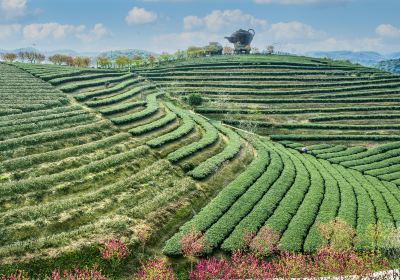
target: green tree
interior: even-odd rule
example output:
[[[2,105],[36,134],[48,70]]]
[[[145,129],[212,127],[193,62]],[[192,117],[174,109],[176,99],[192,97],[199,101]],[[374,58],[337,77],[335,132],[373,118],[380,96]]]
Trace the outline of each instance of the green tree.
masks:
[[[2,59],[9,62],[13,62],[15,59],[16,61],[17,55],[13,53],[5,53],[1,55]]]
[[[104,68],[109,68],[110,64],[110,62],[108,58],[104,57],[99,57],[96,59],[97,67]]]
[[[203,99],[201,95],[199,94],[193,94],[189,95],[188,101],[189,105],[194,106],[199,106],[203,103]]]

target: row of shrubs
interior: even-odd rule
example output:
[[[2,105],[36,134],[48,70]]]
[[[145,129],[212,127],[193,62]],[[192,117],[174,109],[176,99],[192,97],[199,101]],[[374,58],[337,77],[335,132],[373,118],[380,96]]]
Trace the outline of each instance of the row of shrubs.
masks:
[[[123,73],[119,72],[101,72],[97,73],[96,72],[92,73],[79,75],[57,78],[47,81],[51,84],[55,86],[60,85],[66,83],[74,82],[83,81],[101,78],[116,77],[123,75]]]
[[[17,194],[22,194],[33,189],[36,191],[43,190],[50,188],[60,181],[70,181],[82,178],[87,174],[99,172],[123,163],[128,160],[142,156],[149,152],[149,148],[145,146],[139,146],[139,147],[129,151],[113,155],[97,161],[94,161],[86,165],[73,169],[69,169],[58,173],[47,175],[11,182],[1,184],[0,193],[4,197]]]
[[[132,79],[127,79],[127,80],[117,84],[117,85],[111,87],[98,90],[91,92],[81,93],[73,96],[79,101],[83,101],[87,100],[91,98],[104,96],[121,91],[135,84],[139,83],[143,81],[143,78],[138,77],[140,78]]]
[[[90,124],[68,128],[56,131],[43,132],[31,135],[28,135],[16,138],[8,139],[0,142],[0,151],[4,151],[18,147],[24,146],[39,145],[46,142],[50,141],[61,140],[88,134],[88,133],[110,128],[110,123],[106,121],[101,121],[91,124]]]
[[[175,106],[169,102],[165,102],[166,107],[173,112],[180,118],[181,122],[180,126],[176,129],[163,135],[157,137],[150,140],[145,143],[153,148],[157,148],[162,146],[166,144],[182,138],[191,132],[195,127],[195,123],[194,121],[185,110]]]
[[[182,251],[180,240],[183,235],[194,229],[197,231],[203,232],[219,220],[238,198],[248,190],[265,171],[269,163],[268,151],[263,148],[263,144],[257,139],[248,138],[248,142],[249,140],[256,149],[257,149],[258,153],[255,159],[251,162],[243,173],[239,174],[237,178],[227,186],[213,199],[192,219],[181,227],[178,233],[177,233],[170,239],[166,243],[163,252],[168,255],[180,255]]]
[[[198,141],[182,147],[168,154],[167,159],[173,162],[177,162],[211,145],[217,141],[219,137],[218,130],[208,121],[201,116],[193,114],[189,116],[199,125],[204,129],[204,133],[201,139]]]
[[[117,83],[130,79],[135,77],[135,75],[131,73],[129,73],[124,75],[122,74],[116,77],[107,77],[99,79],[88,80],[65,85],[60,87],[60,89],[64,92],[68,93],[80,90],[85,88],[99,86],[103,86],[108,84]]]
[[[145,85],[137,86],[129,90],[122,93],[118,94],[112,96],[94,100],[92,101],[85,102],[86,105],[90,107],[96,107],[110,105],[129,99],[140,94],[143,94],[150,90],[154,90],[157,86],[149,84],[151,85]],[[125,103],[117,105],[118,110],[117,111],[128,108],[130,109],[130,106]]]
[[[157,101],[157,97],[163,93],[158,92],[156,93],[150,94],[146,96],[146,108],[143,110],[136,112],[119,116],[117,117],[111,118],[111,120],[114,124],[118,125],[122,125],[131,123],[139,120],[149,116],[156,113],[159,109],[159,102]]]

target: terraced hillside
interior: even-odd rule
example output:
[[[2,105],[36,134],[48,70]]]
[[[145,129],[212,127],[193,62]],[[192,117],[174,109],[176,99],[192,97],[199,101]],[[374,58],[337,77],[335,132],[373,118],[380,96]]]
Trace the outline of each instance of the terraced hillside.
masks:
[[[15,130],[8,130],[0,142],[1,158],[0,166],[2,182],[0,188],[1,207],[0,224],[4,224],[1,230],[0,257],[2,263],[56,255],[71,250],[77,250],[111,236],[127,236],[131,245],[137,244],[137,230],[144,226],[150,226],[159,250],[165,244],[163,252],[168,255],[181,255],[180,239],[185,233],[195,230],[202,232],[209,253],[221,249],[228,252],[241,247],[244,232],[257,233],[264,224],[281,234],[280,249],[294,251],[313,251],[321,244],[316,225],[339,217],[351,225],[362,235],[370,224],[380,223],[395,227],[400,226],[400,193],[397,168],[400,164],[397,152],[399,141],[371,148],[347,145],[321,144],[308,146],[310,153],[306,154],[298,152],[305,145],[289,141],[278,143],[274,139],[362,141],[369,144],[393,141],[400,138],[396,129],[357,130],[354,126],[371,127],[369,117],[362,117],[362,121],[351,119],[360,109],[367,116],[396,111],[397,76],[348,64],[294,57],[265,56],[233,56],[175,62],[153,68],[145,68],[132,72],[78,69],[66,67],[20,64],[14,66],[2,64],[1,100],[20,107],[4,106],[0,120],[6,130],[14,123]],[[333,117],[332,110],[350,118],[337,126],[352,126],[351,130],[314,128],[310,129],[288,128],[284,131],[277,127],[278,123],[311,124],[311,118]],[[195,110],[215,119],[227,119],[225,123],[240,125],[238,129],[193,112],[183,97],[192,92],[199,92],[210,101]],[[366,94],[374,83],[387,87],[381,96],[350,98],[350,88],[367,87],[357,92]],[[342,89],[341,93],[328,91],[316,94],[312,91]],[[262,129],[267,120],[274,120],[274,125]],[[169,231],[159,232],[166,224],[172,225]],[[385,125],[397,125],[394,116]],[[265,134],[271,134],[271,139],[245,130]],[[30,108],[39,102],[40,108]],[[281,137],[277,133],[289,132]],[[44,81],[31,76],[28,71]]]
[[[253,129],[260,134],[269,136],[275,140],[289,140],[307,142],[318,142],[375,143],[379,141],[400,141],[399,127],[400,76],[347,63],[334,62],[327,60],[285,56],[254,56],[244,59],[230,59],[225,57],[207,58],[202,61],[184,62],[139,72],[144,76],[182,97],[192,93],[199,93],[206,98],[206,103],[195,111],[232,125]]]
[[[1,139],[0,144],[0,263],[16,263],[40,257],[54,257],[95,244],[111,236],[127,236],[132,243],[137,239],[136,230],[146,224],[153,230],[171,216],[170,212],[196,192],[195,182],[184,176],[181,170],[173,166],[169,161],[162,159],[130,134],[122,131],[94,111],[77,103],[72,99],[50,85],[13,66],[0,64],[0,97],[1,101],[0,120]]]

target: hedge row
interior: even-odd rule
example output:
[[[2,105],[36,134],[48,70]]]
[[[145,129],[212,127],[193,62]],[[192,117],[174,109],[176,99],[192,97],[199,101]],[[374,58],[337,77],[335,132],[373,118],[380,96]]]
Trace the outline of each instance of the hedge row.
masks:
[[[108,83],[116,83],[124,81],[135,77],[136,75],[132,73],[127,73],[129,74],[122,75],[115,77],[109,77],[105,78],[79,82],[71,84],[66,85],[59,88],[64,92],[69,93],[80,90],[85,88],[99,86],[104,86]]]
[[[146,144],[153,148],[156,148],[168,143],[179,139],[185,136],[191,132],[195,128],[195,123],[192,118],[188,115],[186,111],[180,108],[174,106],[172,103],[167,102],[164,104],[182,120],[182,124],[176,129],[170,132],[163,135],[157,137],[146,142]]]
[[[31,122],[32,118],[34,120],[41,120],[42,118],[49,119],[47,118],[52,118],[56,115],[74,111],[83,109],[82,108],[82,107],[75,105],[77,106],[65,106],[42,110],[24,113],[18,114],[2,117],[0,117],[0,126],[3,126],[15,124],[21,124],[27,122]]]
[[[81,75],[69,77],[63,77],[50,80],[48,82],[54,86],[59,85],[66,83],[80,81],[92,80],[93,79],[110,77],[114,77],[123,75],[123,73],[119,72],[105,72],[103,73],[96,73],[85,75]]]
[[[228,212],[234,217],[241,218],[234,221],[237,223],[232,230],[228,238],[225,239],[221,246],[224,251],[232,251],[241,249],[244,244],[244,235],[249,232],[253,233],[257,233],[264,223],[273,213],[280,201],[287,191],[292,186],[296,176],[296,170],[290,158],[284,153],[282,154],[268,147],[264,147],[270,154],[271,162],[266,171],[256,182],[241,198],[240,202],[242,211],[239,211],[237,216],[232,211]],[[250,199],[249,204],[246,204],[245,198]]]
[[[318,210],[318,213],[304,241],[303,250],[306,252],[313,252],[317,250],[322,245],[322,240],[318,229],[318,225],[327,223],[333,220],[337,216],[341,201],[339,186],[338,182],[329,172],[327,168],[318,160],[313,160],[314,165],[320,172],[323,178],[324,184],[324,193],[322,202]]]
[[[0,163],[0,169],[2,172],[7,171],[30,168],[32,166],[44,163],[45,162],[55,162],[63,159],[69,157],[76,157],[81,156],[99,149],[103,149],[111,146],[115,144],[129,139],[130,134],[126,133],[121,133],[105,138],[101,139],[97,141],[91,142],[81,145],[66,148],[37,154],[28,155],[20,157],[7,160]]]
[[[247,98],[228,98],[223,100],[227,102],[237,103],[241,104],[242,103],[251,103],[274,104],[288,104],[295,103],[293,104],[304,103],[320,103],[324,104],[345,103],[383,103],[396,102],[400,102],[400,98],[393,97],[395,98],[338,98],[332,99],[320,98],[322,99],[314,98],[307,99],[289,98],[282,99],[280,98],[265,99]],[[213,98],[206,98],[206,100],[211,101],[217,101],[217,103],[219,99],[217,96],[216,98],[212,97]]]
[[[6,121],[0,121],[0,129],[2,129],[6,127],[10,128],[14,126],[21,126],[27,124],[36,124],[34,123],[40,124],[40,122],[50,121],[53,120],[66,118],[82,114],[88,113],[87,111],[81,110],[83,109],[78,107],[74,107],[70,106],[72,107],[61,107],[64,109],[52,114],[46,114],[40,111],[38,112],[33,112],[36,113],[42,113],[41,115],[33,117],[28,117],[21,119],[12,120]]]
[[[400,135],[311,135],[309,134],[305,135],[293,134],[281,135],[277,134],[275,135],[270,135],[270,138],[277,141],[285,140],[300,141],[337,141],[335,140],[342,141],[348,140],[355,141],[400,141]]]
[[[317,154],[319,158],[330,160],[329,161],[339,157],[348,156],[358,154],[366,151],[368,149],[364,147],[360,147],[356,146],[358,147],[351,147],[339,152],[333,152]]]
[[[400,114],[367,114],[369,115],[363,114],[365,115],[335,115],[323,116],[313,117],[309,118],[309,121],[314,122],[334,121],[341,120],[355,120],[376,119],[400,119]]]
[[[338,170],[342,175],[349,183],[352,187],[356,196],[357,204],[357,224],[356,228],[358,236],[362,236],[369,225],[372,225],[377,223],[375,212],[375,207],[373,204],[370,196],[362,184],[354,177],[354,173],[349,169],[344,168],[343,166],[339,165]]]
[[[25,193],[33,189],[36,191],[45,190],[53,187],[56,183],[64,181],[70,181],[82,178],[86,175],[92,173],[97,173],[130,160],[143,156],[149,153],[150,149],[146,146],[142,146],[120,154],[112,155],[108,157],[77,168],[65,170],[59,173],[37,177],[29,179],[24,179],[17,182],[12,182],[0,184],[0,196],[7,196]]]
[[[172,238],[167,241],[165,246],[163,249],[163,253],[169,255],[177,255],[181,254],[180,238],[186,233],[194,229],[203,232],[220,219],[220,218],[232,205],[238,198],[248,190],[265,171],[269,163],[268,151],[264,149],[261,141],[256,138],[248,138],[245,134],[240,135],[244,137],[253,145],[258,152],[256,157],[248,166],[244,172],[239,175],[236,179],[227,186],[213,199],[191,220],[182,226],[179,231]]]
[[[140,72],[141,74],[150,78],[157,77],[165,77],[188,76],[204,76],[208,77],[219,76],[262,76],[265,78],[277,76],[277,77],[286,76],[292,77],[295,76],[316,76],[318,75],[322,76],[324,75],[328,77],[331,76],[341,76],[345,78],[352,79],[369,79],[369,76],[360,76],[360,74],[369,75],[374,75],[374,77],[382,77],[390,79],[392,76],[391,74],[381,73],[377,73],[369,71],[334,71],[336,70],[328,71],[322,71],[318,69],[310,69],[306,71],[280,71],[282,72],[274,71],[238,71],[234,72],[228,71],[206,71],[202,72],[197,70],[198,71],[192,71],[172,70],[167,72],[147,71]]]
[[[8,134],[17,133],[28,132],[32,132],[36,133],[49,128],[55,129],[59,129],[65,126],[78,125],[82,123],[86,123],[91,120],[95,119],[95,115],[90,113],[85,112],[81,112],[72,116],[50,120],[41,121],[37,122],[11,126],[5,127],[0,127],[0,135],[1,133],[0,139],[9,138]]]
[[[335,179],[338,182],[340,195],[340,205],[337,213],[337,217],[344,221],[352,227],[356,229],[357,223],[357,201],[354,190],[352,186],[338,170],[339,166],[334,164],[328,163],[330,162],[324,160],[320,160],[320,162],[325,168]]]
[[[241,139],[239,135],[231,129],[221,125],[215,124],[215,125],[223,134],[227,136],[228,142],[226,146],[223,151],[217,154],[198,165],[198,166],[187,174],[191,176],[196,179],[203,179],[205,178],[217,170],[224,162],[233,158],[240,152],[241,146]]]
[[[301,204],[311,184],[310,175],[308,171],[304,165],[299,158],[293,156],[293,154],[289,156],[295,166],[296,174],[295,179],[292,186],[290,188],[285,194],[283,198],[279,202],[279,204],[264,225],[272,229],[281,235],[283,235],[289,224],[289,223],[297,211]]]
[[[315,165],[315,158],[307,155],[303,157],[298,157],[302,162],[309,173],[310,179],[310,185],[300,205],[292,218],[288,224],[287,228],[283,234],[280,243],[280,248],[286,251],[295,251],[299,252],[303,250],[303,245],[311,227],[314,223],[319,212],[319,209],[323,201],[326,186],[320,172]],[[297,197],[304,193],[299,191]],[[288,195],[290,198],[290,194],[288,191]],[[292,213],[288,208],[290,214]]]
[[[86,134],[92,132],[100,131],[104,129],[110,129],[110,123],[106,121],[102,121],[96,123],[80,126],[78,126],[61,130],[46,132],[39,133],[11,139],[0,141],[0,151],[4,151],[18,147],[23,146],[37,145],[46,142],[50,141],[61,140]]]
[[[202,150],[211,145],[217,141],[219,137],[218,131],[209,121],[202,117],[198,115],[193,114],[191,116],[195,122],[201,126],[205,131],[201,139],[186,146],[181,147],[175,151],[168,154],[167,159],[173,162],[177,162],[185,158],[190,156],[195,153]]]
[[[111,119],[112,122],[117,125],[122,125],[134,122],[149,116],[155,113],[159,110],[159,102],[157,101],[157,97],[163,93],[154,93],[147,96],[146,99],[147,104],[145,109],[141,111],[112,118]]]
[[[129,130],[129,133],[136,136],[144,134],[163,127],[174,121],[177,117],[175,113],[171,111],[168,111],[163,118],[157,120],[150,123],[146,124],[133,128]]]
[[[299,84],[289,83],[278,83],[274,84],[268,83],[256,84],[258,83],[241,84],[232,82],[230,83],[207,83],[207,81],[197,82],[192,83],[180,80],[169,82],[165,82],[161,84],[166,86],[178,83],[180,87],[197,88],[205,88],[209,87],[216,88],[223,88],[230,89],[228,88],[241,89],[283,89],[314,88],[332,88],[335,92],[339,89],[338,86],[343,87],[347,87],[349,91],[354,90],[368,89],[385,88],[395,88],[400,87],[400,79],[387,79],[368,81],[359,81],[335,83],[303,83]],[[326,90],[322,91],[326,93]]]
[[[154,89],[157,87],[154,85],[147,85],[145,86],[135,87],[123,93],[119,94],[109,97],[102,98],[97,100],[89,101],[85,103],[87,106],[92,107],[104,106],[117,103],[125,100],[129,99],[134,96],[147,91],[148,90]]]
[[[98,111],[104,115],[110,115],[119,113],[127,111],[138,107],[144,106],[148,103],[145,101],[132,101],[134,102],[129,102],[113,105],[115,106],[110,106],[103,109],[99,109]]]
[[[168,73],[168,75],[158,75],[146,74],[146,76],[156,81],[166,81],[164,82],[174,81],[179,82],[185,85],[184,82],[223,81],[221,82],[232,81],[250,81],[281,82],[334,82],[370,82],[389,81],[393,80],[397,81],[399,78],[395,76],[390,76],[376,77],[372,78],[367,76],[361,77],[341,76],[343,77],[334,77],[326,75],[322,77],[317,76],[312,78],[298,77],[291,75],[291,72],[287,72],[287,77],[271,77],[274,73],[266,73],[262,76],[253,75],[253,72],[235,73],[229,73],[229,75],[219,75],[219,73],[211,72],[206,76],[204,75],[196,75],[198,72],[182,72],[180,75],[175,73]]]
[[[350,107],[318,108],[294,109],[262,109],[258,110],[254,109],[231,109],[209,108],[202,108],[196,109],[196,112],[206,114],[222,114],[226,113],[247,114],[255,114],[259,113],[264,114],[299,114],[322,113],[347,112],[373,111],[396,111],[400,110],[400,106],[368,106],[362,107],[354,106]],[[235,122],[235,120],[225,120],[228,121]]]
[[[387,124],[365,125],[338,124],[315,124],[299,123],[295,124],[287,123],[275,123],[259,121],[243,121],[231,119],[232,120],[223,120],[223,122],[232,125],[239,125],[245,123],[249,124],[253,124],[261,128],[266,128],[270,127],[273,128],[296,129],[310,129],[331,130],[372,130],[391,129],[395,130],[400,129],[400,124]]]
[[[369,149],[362,153],[361,153],[346,155],[341,156],[330,159],[331,162],[338,163],[349,161],[356,160],[371,156],[378,154],[386,153],[386,152],[391,150],[400,148],[400,142],[395,142],[393,143],[392,143],[381,145],[377,147]]]
[[[94,91],[92,92],[88,92],[75,95],[74,96],[75,99],[79,101],[84,101],[91,98],[108,95],[114,93],[116,93],[125,89],[133,85],[143,81],[143,78],[135,78],[137,79],[128,80],[120,83],[112,87]]]
[[[316,98],[326,98],[324,99],[341,98],[364,96],[371,96],[391,94],[396,94],[399,87],[400,89],[400,84],[388,84],[386,85],[369,86],[347,87],[342,88],[338,87],[334,88],[314,89],[311,88],[302,90],[292,90],[272,91],[250,90],[237,90],[206,88],[187,88],[181,87],[182,90],[185,90],[185,93],[188,94],[194,91],[196,92],[200,92],[203,94],[221,94],[222,91],[224,95],[228,95],[263,96],[277,96],[300,95],[319,94],[323,94],[314,96]],[[353,92],[360,90],[369,90],[365,92]],[[382,89],[379,91],[374,91],[369,89]],[[342,92],[346,93],[340,94]]]
[[[341,165],[355,169],[360,171],[364,171],[385,167],[395,164],[395,163],[400,162],[399,159],[400,153],[400,149],[394,149],[381,154],[378,154],[351,161],[341,162]]]

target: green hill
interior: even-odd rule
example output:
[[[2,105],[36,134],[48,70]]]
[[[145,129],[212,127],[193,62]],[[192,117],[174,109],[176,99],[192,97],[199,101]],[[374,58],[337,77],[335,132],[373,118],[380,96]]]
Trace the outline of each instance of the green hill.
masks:
[[[376,65],[377,68],[382,70],[385,71],[395,73],[400,73],[400,59],[393,59],[389,60],[385,60],[378,63]]]
[[[0,128],[3,132],[0,141],[0,189],[1,209],[0,268],[20,267],[38,273],[49,272],[55,264],[63,266],[76,262],[88,266],[98,260],[98,243],[112,236],[124,237],[132,250],[140,252],[139,233],[144,227],[152,235],[146,254],[181,255],[180,236],[194,229],[202,233],[210,253],[222,250],[229,252],[240,247],[245,232],[257,232],[265,224],[281,234],[280,250],[313,252],[320,244],[317,225],[339,217],[363,234],[369,225],[378,223],[400,227],[400,151],[398,77],[378,70],[330,60],[288,56],[223,56],[171,62],[154,67],[136,69],[132,72],[72,68],[61,66],[21,64],[10,65],[0,64]],[[205,102],[194,110],[186,102],[191,92],[201,94]],[[299,152],[306,144],[310,153]]]

